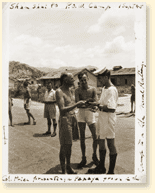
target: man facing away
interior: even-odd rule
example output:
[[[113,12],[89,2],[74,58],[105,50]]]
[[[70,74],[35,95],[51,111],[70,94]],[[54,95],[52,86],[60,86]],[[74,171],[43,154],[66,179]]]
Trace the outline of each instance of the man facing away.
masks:
[[[118,93],[116,87],[111,83],[110,76],[110,71],[106,70],[103,74],[99,75],[98,79],[104,87],[103,87],[100,99],[98,103],[90,103],[98,106],[100,111],[99,112],[98,120],[97,125],[97,133],[100,137],[99,138],[99,146],[100,162],[98,166],[94,169],[90,169],[89,168],[88,173],[98,174],[102,174],[106,173],[105,164],[106,149],[105,146],[105,139],[107,142],[108,148],[110,153],[109,158],[110,156],[110,163],[109,167],[108,174],[114,174],[114,170],[116,161],[117,153],[115,145],[115,130],[116,116],[115,112],[117,105],[118,97]]]
[[[63,73],[60,78],[61,84],[62,86],[56,90],[56,101],[59,108],[60,113],[59,122],[59,131],[60,149],[60,153],[59,155],[62,172],[62,174],[65,174],[67,168],[67,172],[69,174],[76,174],[73,170],[70,165],[71,154],[72,142],[72,130],[74,119],[76,118],[75,115],[74,109],[79,106],[85,104],[85,102],[83,101],[78,101],[75,105],[75,99],[72,93],[70,88],[74,85],[74,81],[73,76],[71,73]],[[67,163],[67,167],[65,165],[65,160]]]
[[[25,90],[24,95],[24,108],[26,111],[28,118],[28,122],[27,122],[23,124],[30,125],[30,118],[34,119],[33,120],[33,124],[36,125],[36,123],[35,119],[31,113],[30,110],[31,100],[31,96],[30,89],[28,87],[28,83],[26,80],[23,85],[24,85]]]
[[[51,137],[52,137],[56,136],[56,130],[57,126],[56,117],[56,103],[55,92],[52,88],[52,86],[51,82],[48,82],[47,87],[47,89],[44,96],[44,104],[45,102],[44,111],[44,118],[47,118],[48,131],[45,133],[43,134],[46,135],[51,135]],[[53,122],[53,126],[54,130],[52,136],[51,133],[51,118]]]
[[[92,135],[93,139],[93,154],[92,158],[96,166],[99,162],[96,155],[97,145],[96,125],[95,122],[95,114],[89,110],[90,105],[87,102],[86,104],[80,107],[78,113],[77,118],[78,116],[78,122],[80,133],[80,142],[82,154],[82,161],[78,164],[78,168],[81,168],[85,166],[87,162],[86,157],[85,134],[86,124],[87,123]],[[80,87],[77,88],[75,92],[75,101],[77,102],[81,100],[84,100],[88,102],[90,101],[94,101],[94,103],[97,99],[96,89],[94,87],[90,87],[88,84],[88,77],[86,72],[81,72],[78,76],[79,81],[80,83]]]

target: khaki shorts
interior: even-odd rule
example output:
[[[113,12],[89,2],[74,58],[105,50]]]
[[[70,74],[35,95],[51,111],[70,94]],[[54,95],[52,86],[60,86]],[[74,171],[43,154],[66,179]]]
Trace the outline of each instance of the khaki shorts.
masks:
[[[75,115],[68,115],[66,116],[61,117],[60,115],[59,122],[59,135],[60,145],[67,144],[72,144],[73,136],[72,132],[74,125],[76,117]]]
[[[44,111],[44,118],[52,119],[56,119],[56,105],[54,104],[45,104]]]

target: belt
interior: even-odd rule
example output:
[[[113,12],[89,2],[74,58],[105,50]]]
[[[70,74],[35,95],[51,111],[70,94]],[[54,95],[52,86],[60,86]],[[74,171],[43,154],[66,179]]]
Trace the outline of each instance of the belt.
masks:
[[[114,112],[107,112],[102,110],[104,109],[99,109],[99,111],[109,113],[116,113]]]

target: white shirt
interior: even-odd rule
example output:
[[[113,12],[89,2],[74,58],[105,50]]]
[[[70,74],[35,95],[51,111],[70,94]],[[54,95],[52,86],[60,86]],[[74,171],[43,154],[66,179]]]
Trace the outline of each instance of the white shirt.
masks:
[[[52,88],[50,92],[46,91],[44,97],[44,101],[48,101],[46,102],[51,101],[52,101],[56,100],[55,93],[55,92]]]
[[[108,107],[106,108],[112,109],[116,109],[117,107],[118,96],[118,92],[115,86],[111,86],[108,88],[106,90],[104,86],[102,89],[102,91],[101,96],[99,102],[101,105],[105,105]]]

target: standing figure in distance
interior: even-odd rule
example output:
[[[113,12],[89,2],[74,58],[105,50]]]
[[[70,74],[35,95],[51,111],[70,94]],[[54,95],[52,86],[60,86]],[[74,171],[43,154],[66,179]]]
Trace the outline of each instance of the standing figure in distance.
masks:
[[[92,158],[96,166],[99,162],[96,154],[97,146],[98,140],[97,142],[96,127],[95,114],[89,110],[90,106],[90,104],[88,104],[89,101],[96,102],[97,100],[97,95],[96,90],[95,88],[88,85],[88,77],[86,72],[81,72],[78,76],[80,86],[75,90],[75,101],[77,102],[81,100],[87,101],[88,102],[84,105],[80,107],[78,113],[77,118],[78,116],[78,122],[80,133],[80,142],[82,154],[82,161],[78,164],[78,168],[81,168],[85,166],[87,162],[86,158],[86,154],[85,135],[86,123],[87,123],[92,135],[93,139],[93,154]]]
[[[45,133],[43,134],[46,135],[51,135],[51,137],[57,136],[56,135],[56,130],[57,126],[56,117],[56,101],[55,92],[52,88],[52,85],[50,81],[47,85],[47,91],[45,92],[44,99],[45,106],[44,107],[44,118],[47,118],[48,131]],[[51,118],[53,122],[53,126],[54,130],[52,136],[51,133]]]
[[[98,120],[97,125],[97,131],[99,136],[99,146],[100,162],[98,166],[94,169],[90,169],[89,168],[88,173],[98,174],[102,174],[106,173],[105,164],[106,149],[105,146],[105,139],[107,142],[108,148],[110,153],[109,158],[110,158],[109,162],[110,162],[108,173],[109,174],[114,174],[115,162],[116,164],[117,151],[115,145],[115,131],[116,115],[115,111],[117,106],[118,96],[118,92],[116,88],[112,83],[110,79],[110,72],[109,70],[105,70],[102,74],[98,76],[99,81],[100,81],[103,86],[103,87],[100,99],[98,103],[90,103],[98,106],[100,111],[99,112]]]
[[[135,87],[132,83],[131,88],[131,111],[129,112],[134,113],[135,113]],[[133,108],[134,106],[134,110],[133,112]]]
[[[36,125],[36,123],[35,119],[31,113],[30,110],[31,100],[31,96],[30,89],[28,87],[28,83],[26,80],[23,85],[24,85],[25,90],[24,95],[24,108],[26,111],[28,118],[28,122],[27,122],[23,124],[30,125],[30,118],[34,119],[33,120],[33,124]]]
[[[60,113],[59,122],[59,129],[60,149],[60,153],[59,155],[62,172],[62,174],[65,174],[67,168],[67,173],[70,174],[76,174],[73,170],[70,165],[71,154],[72,142],[72,129],[74,121],[75,117],[76,118],[75,114],[74,109],[79,106],[85,104],[85,102],[84,101],[80,101],[75,104],[75,99],[72,93],[70,88],[74,85],[74,79],[72,74],[66,72],[62,74],[60,78],[61,84],[62,86],[57,89],[56,92],[56,101],[59,108]],[[67,162],[67,166],[66,167],[65,162]]]

